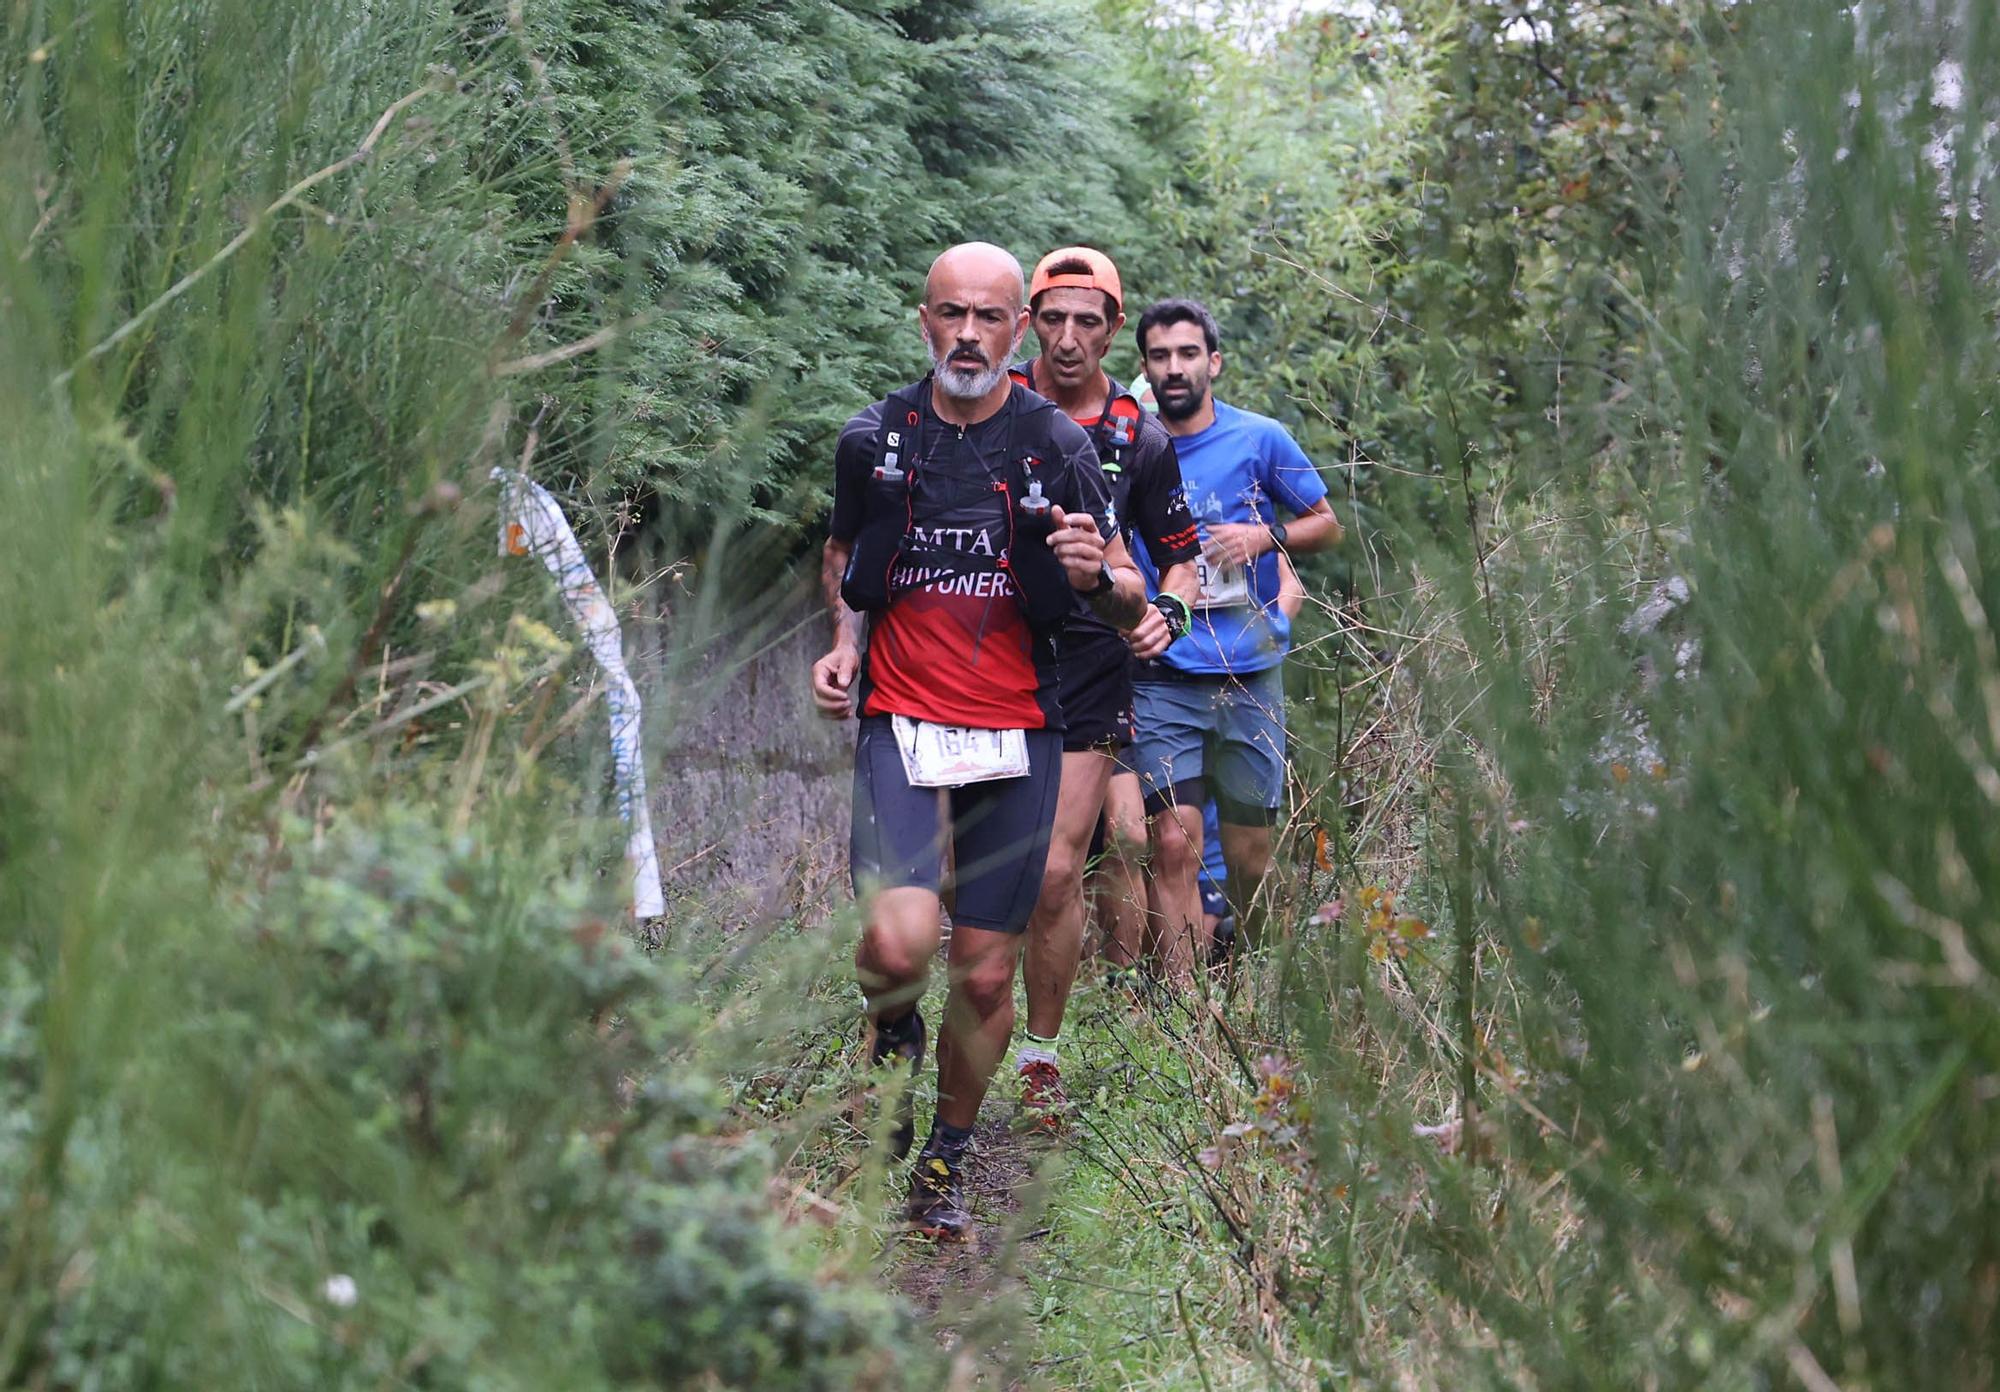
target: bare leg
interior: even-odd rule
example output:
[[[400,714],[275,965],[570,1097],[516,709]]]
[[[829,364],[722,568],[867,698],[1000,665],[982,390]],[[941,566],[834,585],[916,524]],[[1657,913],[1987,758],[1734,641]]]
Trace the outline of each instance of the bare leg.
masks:
[[[1024,936],[955,924],[949,951],[950,988],[938,1048],[939,1082],[938,1119],[949,1126],[972,1127],[993,1075],[1007,1047],[1014,1027],[1013,980]]]
[[[873,1021],[899,1018],[920,1001],[941,936],[938,896],[926,889],[906,887],[876,891],[865,900],[862,936],[856,954],[856,972],[867,1003],[867,1013]]]
[[[1203,836],[1201,806],[1174,804],[1150,820],[1151,862],[1157,948],[1165,977],[1178,984],[1191,983],[1196,962],[1206,963],[1209,946],[1199,896],[1197,873],[1202,856]]]
[[[1225,821],[1220,824],[1221,843],[1228,872],[1227,892],[1235,912],[1243,944],[1247,948],[1254,948],[1262,942],[1266,906],[1262,892],[1269,871],[1273,828],[1266,826],[1238,826]]]
[[[1104,954],[1115,966],[1136,965],[1142,953],[1147,914],[1142,869],[1147,833],[1138,775],[1118,771],[1111,776],[1105,795],[1106,846],[1097,881],[1097,907],[1106,931]]]
[[[1061,784],[1041,893],[1027,929],[1026,984],[1029,1032],[1046,1039],[1058,1035],[1080,962],[1085,924],[1082,879],[1091,834],[1098,821],[1112,767],[1112,758],[1099,750],[1064,752]]]

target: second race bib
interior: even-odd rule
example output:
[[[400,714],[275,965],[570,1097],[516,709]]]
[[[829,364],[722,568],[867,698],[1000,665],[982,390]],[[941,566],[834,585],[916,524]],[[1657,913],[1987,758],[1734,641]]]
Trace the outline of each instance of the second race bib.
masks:
[[[1240,606],[1250,603],[1247,572],[1241,567],[1223,561],[1212,561],[1204,554],[1194,560],[1200,585],[1195,607],[1207,608]]]
[[[891,718],[908,781],[915,787],[951,787],[972,783],[1026,776],[1030,770],[1024,730],[996,730],[938,725],[897,714]]]

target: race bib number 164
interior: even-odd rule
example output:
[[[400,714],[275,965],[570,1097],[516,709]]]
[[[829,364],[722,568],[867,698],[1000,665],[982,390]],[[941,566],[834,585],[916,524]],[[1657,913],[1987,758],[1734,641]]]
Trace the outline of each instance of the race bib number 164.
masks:
[[[1025,776],[1030,770],[1024,730],[995,730],[941,725],[893,714],[892,722],[907,777],[912,787],[946,787]]]

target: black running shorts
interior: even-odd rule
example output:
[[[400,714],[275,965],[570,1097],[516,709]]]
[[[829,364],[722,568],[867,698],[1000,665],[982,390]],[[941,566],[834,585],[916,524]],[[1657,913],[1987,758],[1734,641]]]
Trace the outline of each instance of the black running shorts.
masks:
[[[1073,752],[1094,749],[1120,750],[1133,742],[1132,710],[1133,690],[1130,672],[1130,653],[1121,639],[1076,646],[1065,634],[1058,675],[1058,700],[1065,726],[1062,749]]]
[[[1025,731],[1030,770],[1027,776],[972,784],[950,789],[913,788],[908,782],[889,717],[863,718],[856,742],[850,868],[858,898],[885,888],[918,887],[936,892],[942,886],[945,836],[951,834],[956,892],[953,922],[967,926],[1011,933],[1022,933],[1039,896],[1060,783],[1062,735],[1049,729]]]

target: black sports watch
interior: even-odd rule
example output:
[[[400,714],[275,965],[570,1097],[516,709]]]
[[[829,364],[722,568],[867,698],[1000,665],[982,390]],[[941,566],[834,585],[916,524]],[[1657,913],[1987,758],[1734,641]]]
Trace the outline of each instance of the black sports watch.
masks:
[[[1191,627],[1191,608],[1181,596],[1170,591],[1163,591],[1155,596],[1151,602],[1160,613],[1166,623],[1171,639],[1176,640],[1186,635]]]
[[[1281,522],[1277,522],[1268,525],[1267,529],[1273,542],[1275,548],[1283,548],[1286,544],[1288,533],[1286,525]]]
[[[1111,592],[1115,588],[1116,575],[1108,563],[1101,562],[1097,582],[1091,587],[1080,592],[1087,598],[1095,598]]]

